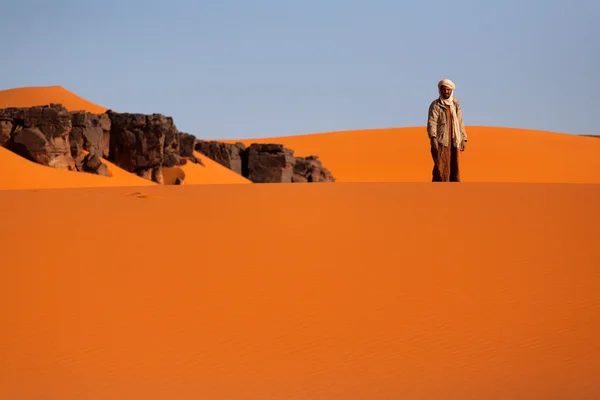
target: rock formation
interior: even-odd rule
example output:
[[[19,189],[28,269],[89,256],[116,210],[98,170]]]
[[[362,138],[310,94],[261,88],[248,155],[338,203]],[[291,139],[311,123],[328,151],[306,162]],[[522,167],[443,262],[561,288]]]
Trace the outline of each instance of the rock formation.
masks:
[[[184,132],[180,132],[179,137],[179,155],[182,157],[194,157],[194,153],[196,140],[195,136],[189,134]]]
[[[103,176],[109,176],[108,171],[106,164],[102,163],[101,158],[97,154],[93,154],[89,153],[90,154],[85,155],[81,163],[81,167],[78,167],[78,170]]]
[[[70,112],[59,103],[36,107],[0,109],[0,145],[36,163],[60,169],[84,172],[108,176],[108,167],[102,160],[108,160],[127,171],[160,184],[164,184],[163,167],[172,167],[184,165],[188,162],[204,165],[201,159],[194,156],[196,151],[256,183],[327,182],[334,182],[335,178],[321,163],[316,156],[295,157],[293,151],[280,144],[252,144],[248,147],[241,143],[231,144],[214,141],[203,141],[188,133],[179,132],[172,118],[161,114],[117,113],[109,110],[102,114],[95,114],[83,111]],[[183,184],[185,175],[175,183]]]
[[[205,141],[197,140],[195,149],[209,158],[245,177],[255,183],[292,183],[315,182],[335,182],[334,176],[322,164],[317,156],[295,157],[293,150],[286,148],[280,144],[252,144],[247,148],[241,143],[232,144],[213,141]]]
[[[160,184],[164,183],[162,167],[173,167],[186,164],[189,160],[193,162],[198,162],[193,153],[193,145],[195,138],[190,135],[179,132],[172,118],[161,114],[150,114],[116,113],[109,110],[107,114],[111,120],[110,141],[110,160],[123,169]]]
[[[296,182],[300,183],[307,182],[335,182],[335,179],[329,170],[323,167],[321,162],[318,158],[318,156],[301,157],[295,157],[294,172],[292,178],[292,182]]]
[[[75,162],[71,154],[69,139],[72,126],[70,113],[61,105],[52,104],[48,106],[25,108],[9,108],[0,110],[0,145],[30,160],[43,165],[66,170],[76,170]]]
[[[284,148],[281,144],[252,144],[247,150],[247,178],[256,183],[291,183],[294,171],[295,161],[292,150]]]
[[[8,115],[7,109],[3,109],[5,110],[0,110],[0,146],[6,147],[11,138],[13,122],[12,116]]]
[[[108,176],[108,168],[102,163],[101,159],[109,157],[109,147],[111,122],[107,114],[102,114],[98,115],[87,112],[81,111],[71,113],[72,128],[69,136],[70,142],[71,156],[73,157],[77,170],[85,172]]]
[[[103,158],[108,159],[110,152],[110,140],[111,120],[107,114],[101,114],[99,115],[81,111],[83,112],[72,112],[72,127],[70,135],[71,153],[74,158],[83,150]]]
[[[205,155],[220,164],[241,175],[245,175],[242,172],[242,154],[245,150],[245,146],[241,143],[232,144],[228,144],[215,141],[204,141],[198,140],[195,145],[195,150]]]
[[[110,160],[120,167],[139,176],[163,184],[162,166],[165,159],[164,154],[165,137],[175,128],[171,119],[159,114],[146,115],[142,114],[120,113],[108,112],[111,121],[110,142]]]
[[[166,117],[168,124],[165,134],[164,151],[164,155],[163,166],[168,167],[172,167],[180,165],[184,165],[188,161],[180,156],[180,133],[177,129],[171,117]]]

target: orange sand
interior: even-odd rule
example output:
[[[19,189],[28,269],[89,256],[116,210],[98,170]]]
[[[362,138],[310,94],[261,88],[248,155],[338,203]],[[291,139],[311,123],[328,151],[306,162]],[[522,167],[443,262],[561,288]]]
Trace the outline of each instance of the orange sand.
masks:
[[[59,170],[32,162],[0,146],[0,190],[38,189],[49,188],[92,187],[123,186],[149,186],[157,184],[130,173],[105,160],[102,161],[107,164],[111,177],[106,177],[80,172]]]
[[[0,282],[0,398],[13,399],[401,399],[590,399],[600,397],[600,276],[597,247],[600,230],[600,185],[467,184],[455,185],[375,183],[322,184],[154,186],[142,188],[106,188],[0,192],[0,202],[5,210],[0,240],[2,259]]]
[[[596,138],[529,130],[486,127],[467,127],[469,139],[467,152],[461,153],[461,179],[465,182],[553,182],[576,183],[600,183],[600,142]],[[324,166],[331,170],[338,182],[426,182],[431,180],[432,161],[425,127],[334,132],[297,136],[224,141],[231,143],[239,141],[247,145],[253,142],[262,143],[280,143],[294,150],[296,156],[318,155]]]

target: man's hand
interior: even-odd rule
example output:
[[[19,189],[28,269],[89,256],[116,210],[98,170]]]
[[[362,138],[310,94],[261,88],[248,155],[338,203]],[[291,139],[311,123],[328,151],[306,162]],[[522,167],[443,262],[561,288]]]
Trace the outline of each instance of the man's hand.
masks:
[[[466,141],[462,141],[460,149],[461,152],[465,151],[466,147]]]
[[[431,139],[430,137],[430,142],[432,149],[434,149],[437,153],[438,149],[438,145],[437,138],[433,137]]]

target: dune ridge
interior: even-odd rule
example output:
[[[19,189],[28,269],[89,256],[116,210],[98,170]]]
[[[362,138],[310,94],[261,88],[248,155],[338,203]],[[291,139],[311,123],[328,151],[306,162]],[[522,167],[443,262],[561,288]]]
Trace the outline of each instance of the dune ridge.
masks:
[[[466,182],[600,183],[600,142],[594,138],[535,130],[478,126],[468,126],[469,141],[467,150],[461,154],[461,181]],[[253,143],[280,143],[294,150],[296,155],[303,156],[314,153],[330,169],[338,182],[430,182],[432,164],[427,135],[425,127],[398,128],[328,132],[303,135],[245,139],[241,140],[233,139],[221,140],[226,143],[240,142],[246,145]]]
[[[53,103],[56,104],[61,104],[70,111],[79,111],[81,110],[99,114],[104,112],[108,109],[85,99],[59,85],[52,85],[50,86],[35,86],[6,89],[0,91],[0,108],[17,107],[28,107],[41,106]]]

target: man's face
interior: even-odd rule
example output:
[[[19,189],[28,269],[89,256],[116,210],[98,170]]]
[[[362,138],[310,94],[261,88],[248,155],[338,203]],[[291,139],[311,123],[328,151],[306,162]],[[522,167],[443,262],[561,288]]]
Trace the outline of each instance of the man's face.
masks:
[[[445,99],[447,99],[451,96],[452,92],[452,91],[449,87],[445,86],[441,86],[440,91],[441,96]]]

